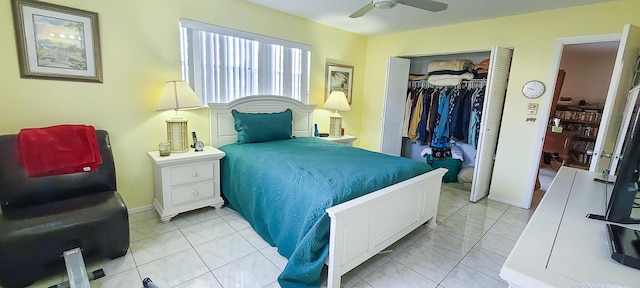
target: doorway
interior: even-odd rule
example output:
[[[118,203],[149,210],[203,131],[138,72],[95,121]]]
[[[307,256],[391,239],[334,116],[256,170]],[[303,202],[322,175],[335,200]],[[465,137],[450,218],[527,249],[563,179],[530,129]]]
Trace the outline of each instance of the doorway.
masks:
[[[562,52],[550,109],[548,117],[549,121],[543,144],[538,176],[538,180],[532,201],[532,207],[537,204],[547,189],[561,166],[566,166],[588,170],[589,168],[604,106],[606,100],[620,41],[604,41],[599,42],[572,44],[565,44]]]
[[[560,68],[560,61],[565,46],[573,44],[585,44],[618,41],[619,44],[606,98],[598,128],[597,133],[590,160],[589,171],[594,172],[607,172],[612,163],[619,155],[615,155],[616,145],[620,139],[623,117],[621,112],[625,110],[628,94],[634,82],[634,73],[637,66],[638,56],[640,49],[640,28],[633,25],[628,24],[623,27],[622,33],[561,38],[557,39],[555,61],[551,66],[553,70],[548,81],[550,88],[556,84],[557,73]],[[533,161],[529,176],[529,184],[531,188],[525,197],[525,207],[530,207],[538,177],[539,165],[538,161],[542,156],[542,152],[538,154],[533,154],[535,161]],[[548,124],[553,98],[548,96],[542,106],[541,121]],[[537,135],[541,138],[533,151],[541,151],[548,126],[540,125]]]

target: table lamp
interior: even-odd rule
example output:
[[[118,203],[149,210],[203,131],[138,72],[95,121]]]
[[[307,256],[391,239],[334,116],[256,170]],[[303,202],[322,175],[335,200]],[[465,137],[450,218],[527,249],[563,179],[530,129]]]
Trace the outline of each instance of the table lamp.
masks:
[[[175,115],[166,121],[167,125],[167,140],[170,144],[171,148],[171,152],[185,152],[189,150],[188,137],[187,120],[178,115],[178,110],[182,110],[202,108],[204,107],[200,99],[193,91],[188,84],[182,81],[167,81],[162,91],[158,106],[156,111],[173,110],[175,111]]]
[[[335,113],[331,115],[330,120],[329,137],[342,137],[342,116],[338,112],[338,110],[343,111],[350,111],[350,107],[344,92],[340,91],[332,91],[329,96],[325,102],[323,107],[327,109],[331,109],[335,110]]]

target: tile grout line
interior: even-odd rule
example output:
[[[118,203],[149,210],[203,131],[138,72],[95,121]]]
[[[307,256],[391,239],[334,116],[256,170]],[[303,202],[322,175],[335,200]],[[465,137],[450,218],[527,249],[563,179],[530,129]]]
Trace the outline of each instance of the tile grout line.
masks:
[[[202,257],[195,248],[195,246],[188,240],[187,236],[183,232],[181,227],[178,227],[178,229],[183,236],[187,241],[191,247],[190,247],[205,266],[207,268],[208,272],[191,279],[184,282],[178,285],[177,286],[181,285],[187,282],[202,276],[208,273],[210,273],[218,283],[221,287],[225,288],[224,287],[220,281],[215,275],[211,269],[208,266]],[[199,222],[185,227],[183,228],[189,227],[203,222],[205,221],[201,221]],[[213,240],[209,240],[211,241],[215,240],[214,238]],[[218,217],[220,217],[219,214]],[[201,245],[205,243],[200,244]]]

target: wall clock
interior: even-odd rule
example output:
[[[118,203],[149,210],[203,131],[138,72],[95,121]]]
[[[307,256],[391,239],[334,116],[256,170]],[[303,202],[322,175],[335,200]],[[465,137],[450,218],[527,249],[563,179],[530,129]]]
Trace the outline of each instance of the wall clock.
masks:
[[[522,92],[524,96],[528,98],[533,99],[537,98],[543,95],[545,91],[545,84],[538,80],[531,80],[524,84],[523,87]]]

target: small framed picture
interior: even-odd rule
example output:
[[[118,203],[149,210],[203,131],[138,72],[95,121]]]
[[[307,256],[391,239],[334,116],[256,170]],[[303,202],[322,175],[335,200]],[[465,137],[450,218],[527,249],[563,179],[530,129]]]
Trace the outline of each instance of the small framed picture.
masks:
[[[336,90],[340,90],[344,92],[350,105],[352,101],[352,93],[353,79],[354,67],[352,66],[330,63],[326,63],[326,77],[325,98],[325,102],[331,92]]]
[[[13,14],[21,78],[97,82],[102,82],[102,72],[100,52],[98,24],[98,13],[32,0],[12,0]]]

